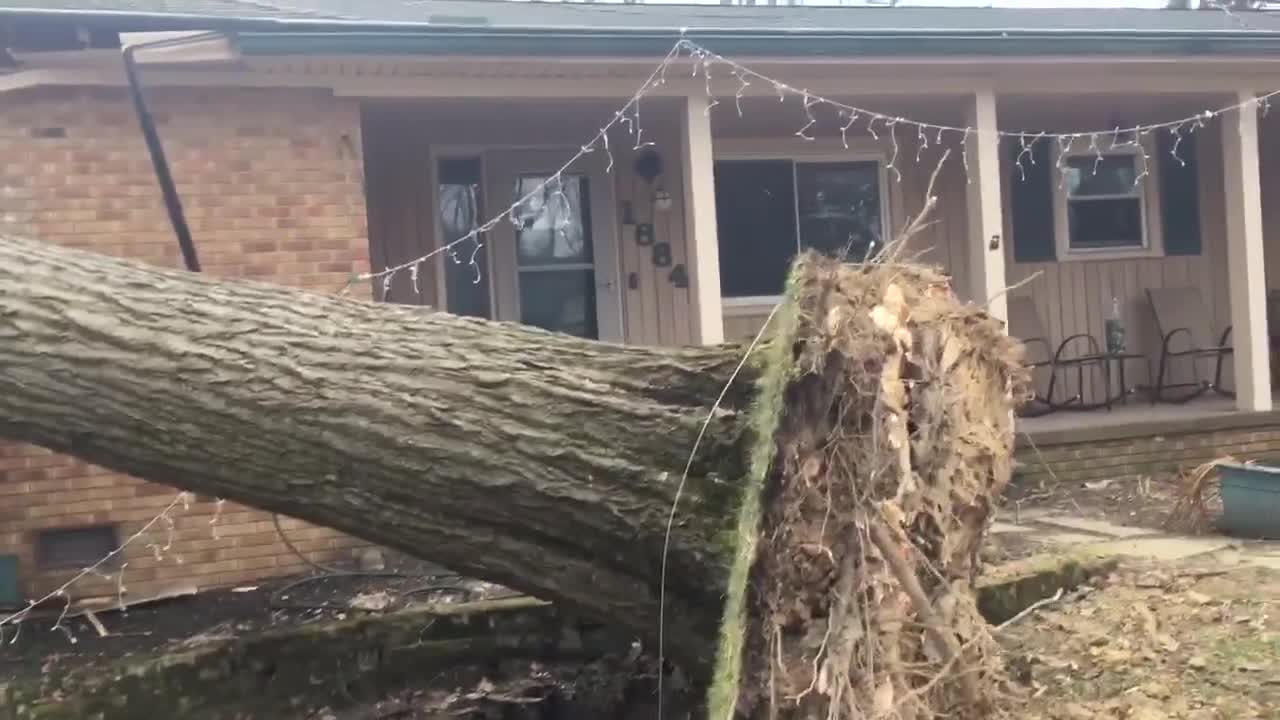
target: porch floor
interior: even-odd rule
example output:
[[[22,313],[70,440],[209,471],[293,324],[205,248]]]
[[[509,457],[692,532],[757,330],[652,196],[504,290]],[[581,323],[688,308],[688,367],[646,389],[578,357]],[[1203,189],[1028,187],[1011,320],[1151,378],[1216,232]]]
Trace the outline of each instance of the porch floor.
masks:
[[[1234,399],[1220,396],[1207,396],[1182,404],[1159,403],[1154,405],[1144,399],[1132,399],[1126,404],[1115,405],[1111,410],[1070,411],[1066,410],[1035,418],[1019,418],[1015,424],[1020,440],[1051,444],[1155,435],[1165,433],[1195,432],[1240,427],[1280,425],[1280,410],[1261,412],[1244,412],[1236,409]],[[1280,394],[1276,405],[1280,409]]]

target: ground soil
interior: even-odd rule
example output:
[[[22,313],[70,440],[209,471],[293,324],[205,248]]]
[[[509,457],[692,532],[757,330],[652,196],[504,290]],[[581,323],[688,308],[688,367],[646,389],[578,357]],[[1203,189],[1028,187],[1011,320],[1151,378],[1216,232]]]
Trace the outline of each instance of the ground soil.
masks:
[[[1085,720],[1091,718],[1127,718],[1133,720],[1215,720],[1280,717],[1280,573],[1260,568],[1224,569],[1200,562],[1156,565],[1129,563],[1101,583],[1044,608],[1000,634],[1012,672],[1028,697],[1023,717],[1033,720]]]
[[[1107,521],[1116,525],[1162,529],[1176,500],[1183,493],[1187,478],[1171,474],[1162,474],[1084,482],[1049,482],[1042,484],[1014,484],[1010,486],[999,517],[1002,521],[1017,523],[1024,512],[1050,512]]]
[[[1193,560],[1158,565],[1126,559],[1115,573],[1036,611],[997,634],[1015,681],[1009,701],[1019,708],[1014,716],[1031,720],[1084,720],[1091,717],[1136,720],[1217,720],[1280,717],[1280,573],[1259,568],[1228,568]],[[29,676],[182,645],[212,636],[249,633],[265,628],[331,620],[361,612],[351,602],[385,593],[391,610],[424,594],[405,592],[434,584],[426,600],[478,598],[506,592],[485,584],[406,571],[402,577],[342,576],[302,582],[275,581],[247,591],[222,590],[99,616],[110,634],[102,639],[83,618],[65,622],[78,641],[72,644],[64,633],[51,630],[56,612],[28,625],[14,643],[0,646],[0,679]],[[637,655],[584,665],[502,662],[438,676],[379,700],[342,708],[313,708],[295,717],[311,720],[350,720],[439,718],[534,719],[589,717],[574,703],[595,691],[626,695],[635,717],[652,717],[652,663]],[[1014,523],[1020,513],[1057,513],[1102,519],[1116,524],[1160,528],[1181,486],[1173,477],[1047,488],[1014,488],[999,520]],[[1018,532],[992,537],[987,561],[1022,555]],[[665,714],[674,720],[685,715],[681,710]]]

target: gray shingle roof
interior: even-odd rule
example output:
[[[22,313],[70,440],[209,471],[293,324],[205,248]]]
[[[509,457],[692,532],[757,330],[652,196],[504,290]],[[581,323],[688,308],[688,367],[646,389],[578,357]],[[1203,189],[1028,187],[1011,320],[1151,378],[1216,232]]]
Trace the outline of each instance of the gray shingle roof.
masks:
[[[0,2],[0,11],[41,11],[114,14],[204,16],[214,18],[275,18],[330,17],[304,7],[293,9],[278,4],[253,0],[9,0]]]
[[[0,10],[67,11],[89,13],[125,13],[289,20],[330,19],[388,24],[417,24],[522,29],[648,29],[812,31],[886,33],[931,31],[976,32],[1116,34],[1130,32],[1199,34],[1280,32],[1280,12],[1235,13],[1185,10],[877,7],[749,6],[534,2],[515,2],[500,0],[0,0]]]

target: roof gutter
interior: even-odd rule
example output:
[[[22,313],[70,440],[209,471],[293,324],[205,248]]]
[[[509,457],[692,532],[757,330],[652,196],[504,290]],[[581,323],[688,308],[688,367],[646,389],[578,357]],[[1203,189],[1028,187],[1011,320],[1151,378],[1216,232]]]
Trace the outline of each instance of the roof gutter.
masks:
[[[724,27],[677,28],[665,27],[500,27],[419,22],[391,22],[319,17],[268,17],[0,8],[0,21],[65,21],[116,32],[194,30],[236,33],[244,55],[345,54],[650,56],[667,52],[675,41],[684,36],[725,54],[787,56],[936,55],[1043,55],[1085,52],[1130,56],[1158,54],[1239,56],[1280,53],[1280,31],[1247,28],[1200,31],[1149,29],[1004,29],[901,28],[833,30],[829,28],[755,29]]]
[[[1167,33],[1108,31],[1089,32],[1035,31],[927,31],[841,32],[828,30],[754,31],[706,29],[546,29],[488,29],[422,26],[412,33],[390,31],[325,33],[299,32],[240,32],[236,38],[242,55],[335,54],[585,56],[617,57],[662,55],[678,40],[684,37],[719,53],[734,56],[825,57],[920,55],[1055,55],[1089,53],[1122,56],[1181,55],[1257,56],[1280,53],[1280,33]]]

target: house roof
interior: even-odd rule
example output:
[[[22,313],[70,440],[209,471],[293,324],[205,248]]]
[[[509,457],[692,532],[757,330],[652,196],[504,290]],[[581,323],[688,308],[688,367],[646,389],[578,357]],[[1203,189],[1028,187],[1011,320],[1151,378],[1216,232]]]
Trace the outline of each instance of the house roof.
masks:
[[[682,33],[697,39],[719,41],[715,49],[725,52],[816,55],[831,54],[959,52],[1029,54],[1078,51],[1132,54],[1280,53],[1280,13],[1175,10],[802,6],[752,6],[641,4],[484,0],[0,0],[0,18],[76,23],[119,31],[151,29],[216,29],[241,31],[248,51],[297,52],[478,52],[579,51],[606,55],[655,52]]]
[[[286,20],[307,17],[316,17],[321,14],[305,7],[290,8],[283,4],[254,0],[9,0],[0,3],[0,12],[33,15],[46,14],[50,16],[78,14],[84,19],[96,17],[106,20],[114,17],[127,22],[127,16],[205,17],[222,19],[233,18],[277,18]]]

